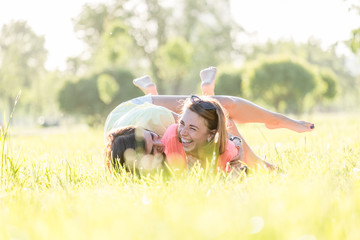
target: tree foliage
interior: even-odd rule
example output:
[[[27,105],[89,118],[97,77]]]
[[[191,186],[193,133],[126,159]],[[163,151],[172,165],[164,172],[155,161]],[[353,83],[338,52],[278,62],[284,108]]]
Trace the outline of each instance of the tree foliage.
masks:
[[[294,112],[298,114],[303,113],[307,98],[313,97],[317,87],[320,84],[315,74],[309,67],[302,63],[289,59],[283,59],[266,59],[253,69],[253,73],[249,80],[250,80],[249,85],[251,89],[252,97],[255,99],[261,99],[265,102],[275,107],[277,111],[281,111]]]
[[[359,28],[353,29],[351,33],[351,37],[348,42],[350,49],[355,53],[360,53],[360,26]],[[360,16],[360,4],[352,4],[351,9],[351,10],[356,11]]]
[[[319,73],[320,75],[320,77],[324,84],[324,89],[322,93],[320,94],[326,99],[332,99],[336,97],[340,91],[339,88],[338,80],[334,73],[329,69],[322,68]]]
[[[163,66],[159,70],[159,76],[164,79],[167,79],[167,84],[172,91],[169,93],[176,94],[181,94],[181,88],[183,80],[187,73],[187,71],[190,67],[192,63],[193,48],[185,39],[181,38],[173,38],[159,48],[158,53],[156,57],[156,64],[159,66]]]
[[[344,56],[339,56],[336,52],[336,44],[326,50],[322,49],[321,42],[315,39],[311,39],[305,43],[297,44],[292,41],[275,41],[277,42],[269,41],[263,45],[256,45],[249,47],[247,52],[245,55],[247,60],[255,60],[265,56],[278,56],[280,55],[295,56],[299,59],[302,59],[310,64],[320,66],[318,67],[332,69],[336,75],[346,77],[350,77],[346,70],[346,62]]]
[[[110,25],[120,22],[126,26],[126,32],[120,36],[122,40],[126,34],[132,39],[132,46],[126,45],[132,51],[127,60],[129,68],[135,71],[145,71],[153,77],[158,86],[158,90],[163,93],[171,93],[173,89],[167,89],[168,75],[163,69],[163,61],[159,61],[159,56],[164,56],[164,49],[174,39],[184,39],[192,48],[194,52],[191,56],[191,63],[187,69],[181,68],[189,62],[181,62],[177,75],[186,78],[181,84],[186,87],[187,83],[198,75],[199,68],[215,65],[231,59],[231,54],[234,50],[233,44],[237,33],[243,30],[231,18],[228,0],[215,1],[211,0],[194,1],[190,0],[172,2],[152,0],[116,0],[110,4],[86,5],[83,11],[75,21],[75,29],[86,43],[93,53],[97,53],[102,49],[106,49],[108,56],[113,56],[112,51],[119,52],[110,41],[104,41]],[[110,57],[112,63],[117,62]],[[177,56],[181,55],[178,49]],[[189,48],[181,48],[185,51]],[[187,51],[183,55],[188,55]],[[186,57],[182,59],[188,61]]]
[[[112,76],[108,74],[102,74],[98,76],[97,81],[97,86],[99,94],[100,99],[106,104],[109,104],[113,100],[116,93],[119,92],[119,86],[113,76]]]
[[[44,66],[47,56],[47,52],[44,47],[45,42],[44,37],[36,35],[26,22],[22,21],[16,21],[3,26],[0,36],[0,84],[1,98],[7,103],[8,107],[11,106],[19,90],[22,89],[23,94],[22,99],[22,106],[26,105],[35,107],[34,111],[38,113],[41,111],[41,99],[44,95],[41,91],[42,86],[41,80],[44,76],[45,71]],[[35,91],[30,91],[30,89],[35,89]]]
[[[95,49],[94,54],[92,58],[92,62],[91,66],[97,71],[100,71],[109,67],[110,66],[126,66],[129,58],[132,54],[133,45],[133,40],[128,34],[128,28],[121,21],[115,20],[105,26],[104,32],[100,37],[99,44],[98,42],[99,47]]]
[[[133,86],[132,81],[134,77],[129,71],[122,69],[108,69],[90,76],[82,78],[76,81],[67,81],[61,89],[58,97],[60,108],[63,112],[70,114],[87,117],[89,125],[99,123],[106,118],[107,114],[120,103],[141,95],[140,90]]]
[[[237,68],[230,66],[227,67],[221,67],[220,66],[219,71],[215,85],[215,93],[218,95],[227,95],[238,96],[242,96],[243,91],[242,82],[242,73],[240,68]]]
[[[360,28],[352,30],[352,37],[349,41],[350,49],[355,53],[359,53],[360,51]]]
[[[292,41],[282,41],[272,42],[270,41],[263,45],[256,45],[248,48],[246,59],[255,61],[264,57],[264,56],[268,57],[281,55],[294,56],[299,59],[302,59],[318,69],[318,73],[323,82],[322,84],[333,84],[326,82],[326,78],[321,77],[322,72],[327,72],[332,76],[334,87],[332,91],[336,91],[337,98],[326,99],[327,94],[324,95],[320,94],[316,104],[320,108],[324,108],[329,109],[328,106],[321,106],[324,104],[328,105],[331,99],[333,103],[332,109],[337,109],[344,110],[345,108],[352,109],[358,106],[360,85],[359,84],[351,73],[347,65],[348,62],[345,56],[339,54],[337,50],[338,46],[337,43],[325,50],[321,46],[321,42],[315,39],[311,39],[306,43],[300,44],[296,44]],[[331,86],[323,88],[324,92],[327,88],[330,91]]]

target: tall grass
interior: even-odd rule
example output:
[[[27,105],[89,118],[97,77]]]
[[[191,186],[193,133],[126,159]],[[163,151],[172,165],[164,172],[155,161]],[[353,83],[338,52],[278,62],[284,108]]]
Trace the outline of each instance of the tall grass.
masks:
[[[6,116],[6,114],[4,114],[4,130],[0,125],[0,146],[2,151],[1,152],[1,170],[0,177],[1,183],[5,182],[7,178],[3,178],[6,173],[5,171],[11,171],[12,175],[16,174],[19,169],[19,167],[15,162],[14,164],[13,158],[9,157],[7,151],[7,147],[6,142],[10,124],[12,118],[15,110],[15,108],[21,95],[21,90],[20,90],[15,100],[13,108],[9,117],[9,121],[7,121]]]
[[[25,129],[11,129],[6,139],[6,156],[14,165],[16,170],[11,170],[11,164],[3,165],[0,195],[0,239],[303,239],[357,239],[360,234],[360,128],[358,115],[336,116],[328,115],[324,116],[318,115],[308,119],[315,122],[316,128],[313,132],[300,134],[285,130],[269,130],[258,124],[240,126],[241,131],[256,153],[284,169],[285,173],[258,172],[241,179],[234,179],[222,174],[212,175],[199,168],[183,173],[175,172],[172,177],[166,177],[160,172],[139,178],[124,172],[117,175],[109,175],[103,162],[103,134],[101,129],[93,130],[75,130],[62,133],[48,134],[42,130],[36,135],[28,135]],[[0,144],[5,145],[5,138],[2,138]]]

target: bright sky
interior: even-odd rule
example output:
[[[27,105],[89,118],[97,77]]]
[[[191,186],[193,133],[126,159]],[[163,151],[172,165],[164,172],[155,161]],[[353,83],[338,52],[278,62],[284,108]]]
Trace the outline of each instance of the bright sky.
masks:
[[[306,42],[311,36],[321,39],[324,45],[328,46],[337,41],[349,39],[351,30],[360,27],[360,16],[354,11],[348,11],[350,1],[338,0],[253,0],[249,1],[245,0],[231,0],[234,19],[241,24],[246,30],[256,32],[258,36],[259,40],[268,39],[291,38],[297,41]]]
[[[259,41],[263,42],[270,38],[274,40],[281,38],[286,39],[293,39],[299,42],[304,42],[311,37],[321,40],[325,47],[330,45],[338,41],[349,39],[351,30],[360,27],[360,17],[354,11],[348,12],[349,1],[339,0],[243,0],[230,0],[233,15],[235,20],[248,31],[254,33],[253,41]],[[3,24],[7,24],[12,20],[26,20],[36,34],[45,36],[46,40],[46,48],[49,52],[47,68],[51,70],[58,69],[63,70],[65,66],[65,62],[67,57],[78,55],[82,50],[82,44],[76,37],[73,31],[73,25],[71,19],[75,17],[79,14],[84,3],[105,2],[111,2],[103,0],[63,0],[59,1],[39,0],[3,0],[0,4],[0,29]]]

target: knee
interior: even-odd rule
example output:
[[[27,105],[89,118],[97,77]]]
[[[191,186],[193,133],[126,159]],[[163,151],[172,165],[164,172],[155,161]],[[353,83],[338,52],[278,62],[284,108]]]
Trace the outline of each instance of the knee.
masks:
[[[219,98],[217,98],[218,100],[225,109],[226,109],[228,113],[232,112],[235,108],[236,104],[234,99],[232,97],[228,96],[216,96]]]

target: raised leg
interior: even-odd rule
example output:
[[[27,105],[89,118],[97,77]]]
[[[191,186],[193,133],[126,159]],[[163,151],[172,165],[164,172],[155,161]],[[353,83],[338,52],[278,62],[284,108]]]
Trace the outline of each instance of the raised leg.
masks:
[[[215,82],[217,71],[218,70],[214,67],[210,67],[200,71],[201,85],[201,90],[203,95],[208,95],[206,96],[215,95],[214,88],[215,90]]]
[[[286,128],[298,132],[305,132],[310,131],[314,128],[314,124],[305,121],[297,120],[292,119],[281,114],[272,112],[265,109],[255,104],[244,99],[238,97],[224,96],[211,96],[218,100],[225,108],[229,114],[229,118],[233,119],[237,123],[264,123],[267,128],[271,129],[282,128]],[[202,82],[201,87],[203,95],[215,95],[214,91],[215,85],[215,81],[217,70],[215,67],[210,67],[205,69],[200,72],[200,77]]]
[[[239,97],[216,95],[212,97],[218,100],[227,111],[230,118],[238,124],[245,123],[263,123],[268,129],[286,128],[298,132],[306,132],[314,130],[314,124],[306,121],[296,120],[292,119],[281,114],[269,111],[249,101]],[[149,76],[144,76],[133,80],[134,85],[138,87],[146,94],[152,94],[153,104],[165,107],[180,115],[183,101],[190,96],[184,95],[158,95],[155,83],[154,84]],[[203,94],[214,94],[214,85],[217,71],[215,67],[210,67],[201,71],[200,75],[202,83],[201,86]]]
[[[141,77],[133,80],[133,84],[138,87],[146,94],[158,95],[156,84],[152,82],[152,80],[148,75]]]
[[[242,98],[229,96],[221,96],[217,95],[212,97],[218,100],[227,111],[231,119],[238,124],[243,123],[263,123],[266,127],[270,129],[281,128],[286,128],[298,132],[306,132],[314,130],[314,124],[309,122],[299,120],[295,120],[278,113],[271,112],[249,101]],[[185,99],[190,96],[184,95],[159,95],[157,96],[152,96],[153,103],[167,108],[170,110],[179,114],[181,113],[182,104]]]
[[[237,97],[221,96],[212,96],[217,99],[228,112],[229,118],[233,119],[237,123],[264,123],[267,128],[271,129],[286,128],[300,133],[305,132],[312,131],[314,128],[314,124],[306,121],[292,119],[282,114],[269,111],[249,101],[242,98]]]

